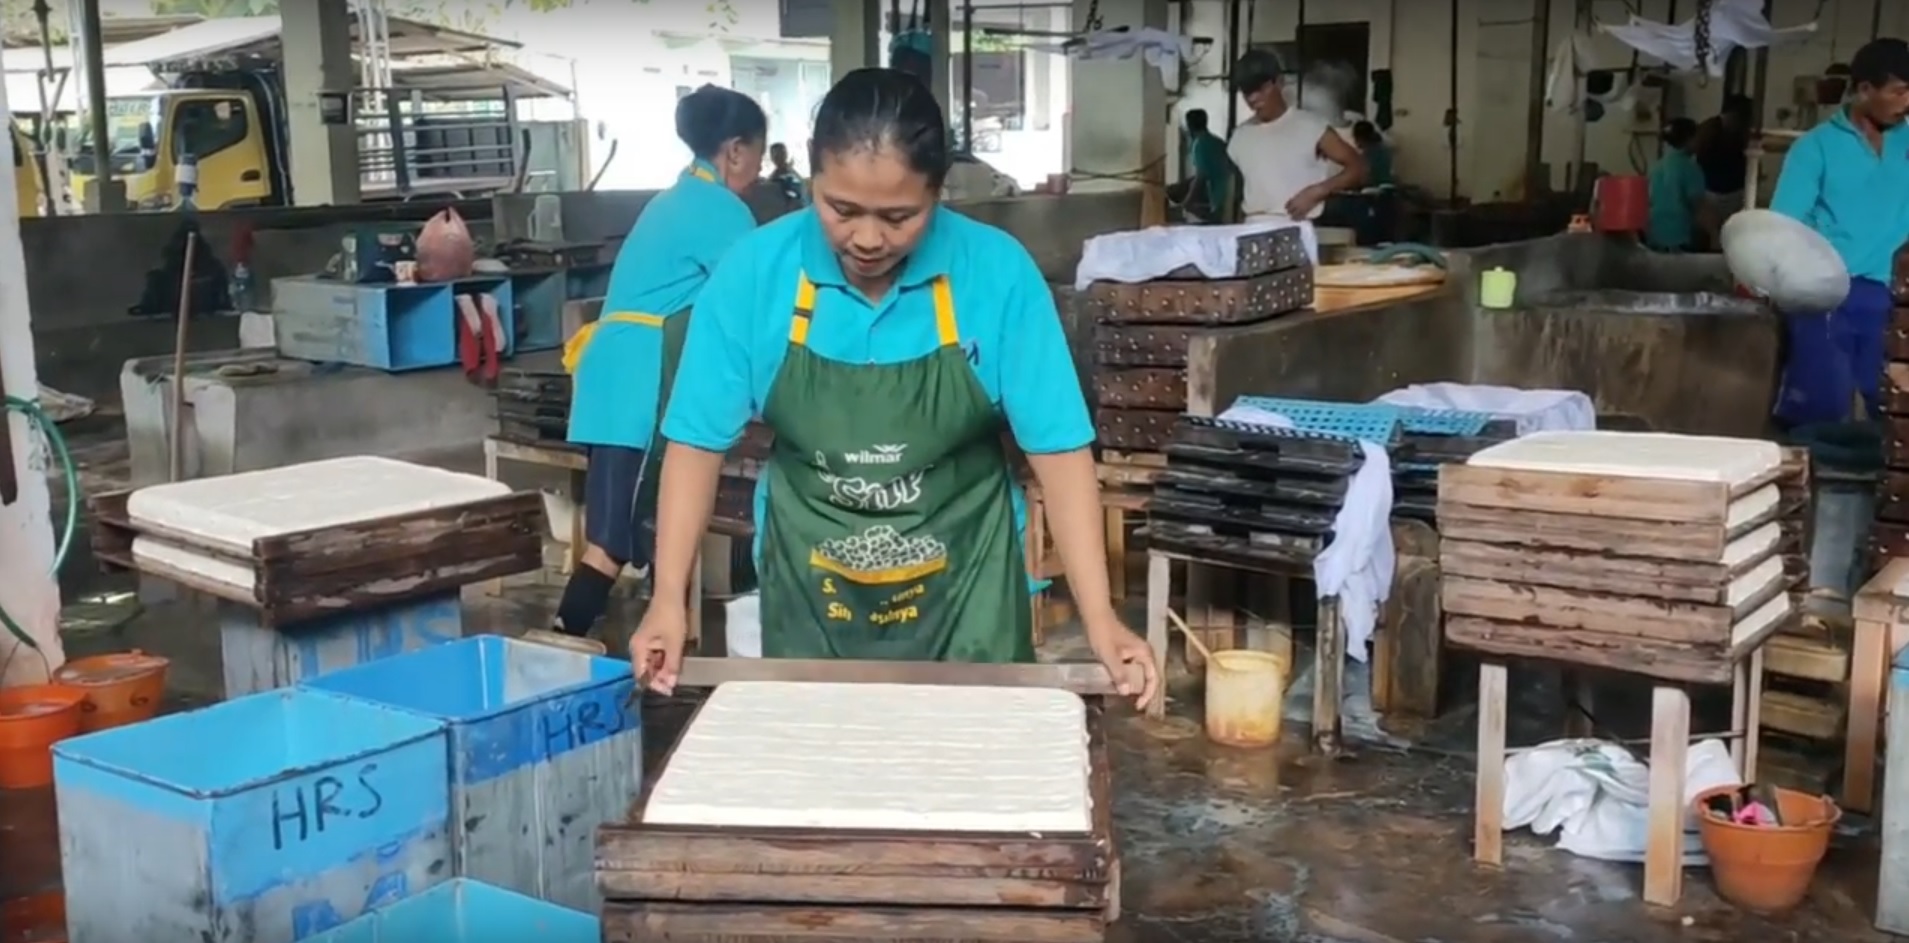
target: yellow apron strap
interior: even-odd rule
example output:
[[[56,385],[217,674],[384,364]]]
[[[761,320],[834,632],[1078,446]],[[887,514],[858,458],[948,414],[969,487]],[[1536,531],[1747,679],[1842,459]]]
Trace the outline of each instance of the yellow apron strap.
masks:
[[[686,172],[692,176],[700,180],[712,183],[716,182],[715,176],[709,171],[701,166],[692,164]]]
[[[945,274],[934,280],[933,293],[937,331],[940,345],[945,346],[957,346],[960,341],[954,306],[950,279]]]
[[[662,328],[666,319],[658,315],[630,312],[617,312],[601,316],[598,321],[583,325],[563,346],[562,363],[566,373],[574,375],[580,364],[586,350],[599,327],[606,323],[623,323]]]
[[[798,346],[805,346],[814,309],[816,292],[814,284],[807,278],[806,273],[802,271],[799,275],[798,287],[793,308],[789,339],[791,344]]]

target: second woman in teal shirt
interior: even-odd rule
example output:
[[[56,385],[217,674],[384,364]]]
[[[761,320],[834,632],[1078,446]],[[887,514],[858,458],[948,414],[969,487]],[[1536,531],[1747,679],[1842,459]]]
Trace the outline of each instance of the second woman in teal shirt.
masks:
[[[650,560],[659,451],[651,445],[687,330],[689,310],[724,253],[756,224],[741,196],[760,176],[766,141],[766,115],[753,99],[732,90],[706,85],[678,101],[676,132],[695,158],[676,183],[647,203],[617,256],[601,317],[566,344],[564,364],[574,375],[569,440],[588,448],[584,512],[587,547],[566,588],[554,621],[558,632],[586,635],[601,616],[616,577],[627,563],[644,569]]]

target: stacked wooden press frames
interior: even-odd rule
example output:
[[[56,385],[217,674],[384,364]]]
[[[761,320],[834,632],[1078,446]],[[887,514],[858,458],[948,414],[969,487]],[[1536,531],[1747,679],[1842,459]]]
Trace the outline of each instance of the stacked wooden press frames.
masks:
[[[1244,235],[1237,239],[1236,277],[1210,280],[1191,267],[1177,269],[1164,278],[1140,283],[1094,282],[1075,299],[1095,322],[1094,394],[1099,445],[1125,452],[1160,453],[1171,436],[1178,417],[1187,410],[1187,354],[1194,336],[1220,327],[1254,323],[1311,306],[1314,273],[1298,229],[1287,228]]]

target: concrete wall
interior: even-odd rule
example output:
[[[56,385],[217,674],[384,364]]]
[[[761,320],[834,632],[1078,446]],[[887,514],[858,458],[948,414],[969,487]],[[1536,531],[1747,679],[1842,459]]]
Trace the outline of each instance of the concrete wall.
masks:
[[[1647,310],[1611,292],[1726,292],[1730,283],[1717,256],[1666,257],[1592,235],[1556,237],[1451,254],[1452,278],[1438,295],[1426,299],[1327,313],[1312,312],[1255,325],[1212,332],[1192,346],[1189,380],[1194,412],[1218,412],[1242,394],[1363,401],[1408,384],[1449,381],[1539,389],[1576,389],[1590,394],[1601,412],[1636,415],[1661,431],[1753,437],[1764,433],[1776,379],[1777,321],[1753,305],[1711,295]],[[1496,265],[1519,272],[1517,300],[1511,309],[1495,311],[1477,307],[1475,274]]]
[[[1445,111],[1456,106],[1460,123],[1457,159],[1460,194],[1479,201],[1516,196],[1523,172],[1535,0],[1458,0],[1457,36],[1453,38],[1451,4],[1418,0],[1338,0],[1306,4],[1307,24],[1366,22],[1370,26],[1369,69],[1392,69],[1396,77],[1394,139],[1401,178],[1445,195],[1453,162],[1444,126]],[[1818,73],[1832,62],[1844,62],[1868,38],[1874,0],[1829,0],[1821,5],[1820,28],[1809,41],[1774,49],[1769,56],[1766,127],[1790,127],[1791,91],[1795,76]],[[1638,122],[1611,115],[1580,132],[1576,116],[1554,112],[1546,117],[1543,152],[1556,186],[1563,186],[1567,167],[1582,158],[1607,169],[1631,169],[1634,156],[1648,163],[1657,154],[1656,119]],[[1193,66],[1194,75],[1207,79],[1184,90],[1177,109],[1206,108],[1218,125],[1225,117],[1227,92],[1214,78],[1224,73],[1223,55],[1219,51]],[[1253,42],[1293,41],[1299,5],[1294,3],[1256,3],[1252,34]],[[1693,77],[1678,81],[1672,114],[1700,119],[1714,113],[1722,98],[1722,81],[1700,82]],[[1182,22],[1192,24],[1188,32],[1216,38],[1215,50],[1224,50],[1224,0],[1193,0]],[[1596,20],[1622,23],[1635,6],[1640,16],[1662,21],[1672,0],[1591,0]],[[1771,22],[1780,27],[1802,24],[1818,14],[1819,0],[1771,0]],[[1575,0],[1549,0],[1552,6],[1547,55],[1573,32]],[[1594,37],[1592,67],[1629,67],[1630,51],[1600,33]],[[1909,4],[1881,0],[1880,33],[1886,36],[1909,35]],[[1690,18],[1694,3],[1677,2],[1678,20]],[[1451,90],[1453,62],[1457,64],[1455,101]]]

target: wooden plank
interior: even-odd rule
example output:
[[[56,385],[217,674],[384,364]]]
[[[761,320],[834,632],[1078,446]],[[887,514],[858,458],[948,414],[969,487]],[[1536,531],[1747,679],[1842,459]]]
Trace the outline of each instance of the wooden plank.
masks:
[[[502,520],[526,533],[535,533],[540,541],[546,528],[541,495],[533,491],[520,491],[501,496],[347,524],[315,528],[253,540],[252,556],[266,565],[288,560],[283,573],[301,575],[317,574],[376,561],[400,561],[423,546],[457,542],[466,530]]]
[[[1186,404],[1186,383],[1184,370],[1173,368],[1132,368],[1126,369],[1104,368],[1097,371],[1093,381],[1098,406],[1112,408],[1160,409],[1184,412]]]
[[[1591,592],[1606,592],[1715,606],[1724,604],[1732,580],[1756,568],[1780,550],[1780,543],[1761,555],[1735,565],[1648,558],[1604,552],[1535,548],[1446,538],[1441,545],[1440,566],[1449,575],[1517,584],[1541,585]]]
[[[1504,795],[1506,787],[1506,747],[1508,692],[1508,667],[1501,662],[1487,660],[1481,663],[1478,696],[1479,709],[1476,746],[1477,766],[1474,807],[1474,859],[1483,864],[1498,866],[1502,864]]]
[[[1420,556],[1401,556],[1394,580],[1393,591],[1382,611],[1383,627],[1375,640],[1374,698],[1384,702],[1383,713],[1430,719],[1437,716],[1442,663],[1443,624],[1440,598],[1441,571],[1438,563]],[[1384,652],[1387,669],[1382,676],[1376,667],[1378,653]]]
[[[1661,685],[1654,688],[1650,752],[1649,797],[1643,896],[1648,903],[1666,907],[1676,905],[1681,895],[1683,874],[1686,812],[1685,789],[1687,756],[1689,747],[1690,705],[1688,695],[1680,688]]]
[[[1817,741],[1836,741],[1841,739],[1847,714],[1845,705],[1825,701],[1786,691],[1764,691],[1761,700],[1761,720],[1763,727]]]
[[[764,681],[960,685],[1002,687],[1041,687],[1065,689],[1084,696],[1115,695],[1116,690],[1104,666],[1089,661],[1029,664],[987,664],[856,660],[760,659],[685,657],[678,685],[686,687],[712,687],[732,681]]]
[[[1633,556],[1698,562],[1720,560],[1730,540],[1774,519],[1776,511],[1733,528],[1709,524],[1670,525],[1659,522],[1479,506],[1440,499],[1437,509],[1439,531],[1445,539],[1599,552],[1622,546]]]
[[[1909,896],[1900,892],[1909,882],[1909,789],[1901,785],[1909,782],[1909,748],[1889,750],[1885,775],[1892,788],[1885,790],[1881,820],[1881,849],[1879,867],[1879,888],[1896,887],[1899,891],[1878,893],[1876,924],[1879,929],[1896,935],[1909,935]],[[1895,744],[1909,743],[1909,709],[1898,709],[1890,712],[1888,735]],[[1897,705],[1909,703],[1909,669],[1897,669],[1892,674],[1890,697]]]
[[[1700,647],[1661,640],[1591,632],[1571,632],[1550,626],[1501,622],[1464,615],[1447,615],[1446,638],[1451,646],[1503,657],[1536,659],[1610,669],[1665,680],[1717,685],[1730,684],[1734,675],[1729,651],[1712,646]]]
[[[1495,621],[1546,625],[1561,633],[1597,633],[1716,648],[1729,647],[1731,632],[1737,620],[1788,588],[1780,582],[1735,609],[1635,596],[1624,596],[1449,576],[1442,581],[1441,604],[1447,615],[1472,616]]]
[[[601,912],[604,943],[748,943],[778,941],[789,943],[866,943],[871,940],[901,943],[1103,943],[1107,929],[1099,911],[1012,909],[814,907],[800,905],[647,903],[606,902]]]
[[[1462,464],[1446,464],[1439,469],[1439,504],[1452,503],[1540,512],[1673,523],[1709,524],[1720,527],[1728,520],[1730,502],[1775,480],[1780,471],[1774,470],[1744,485],[1733,487],[1720,483],[1667,480],[1504,469]]]
[[[1783,634],[1772,638],[1765,647],[1766,670],[1771,674],[1783,677],[1799,678],[1838,684],[1848,680],[1851,661],[1850,651],[1827,638],[1815,638],[1792,634]]]

